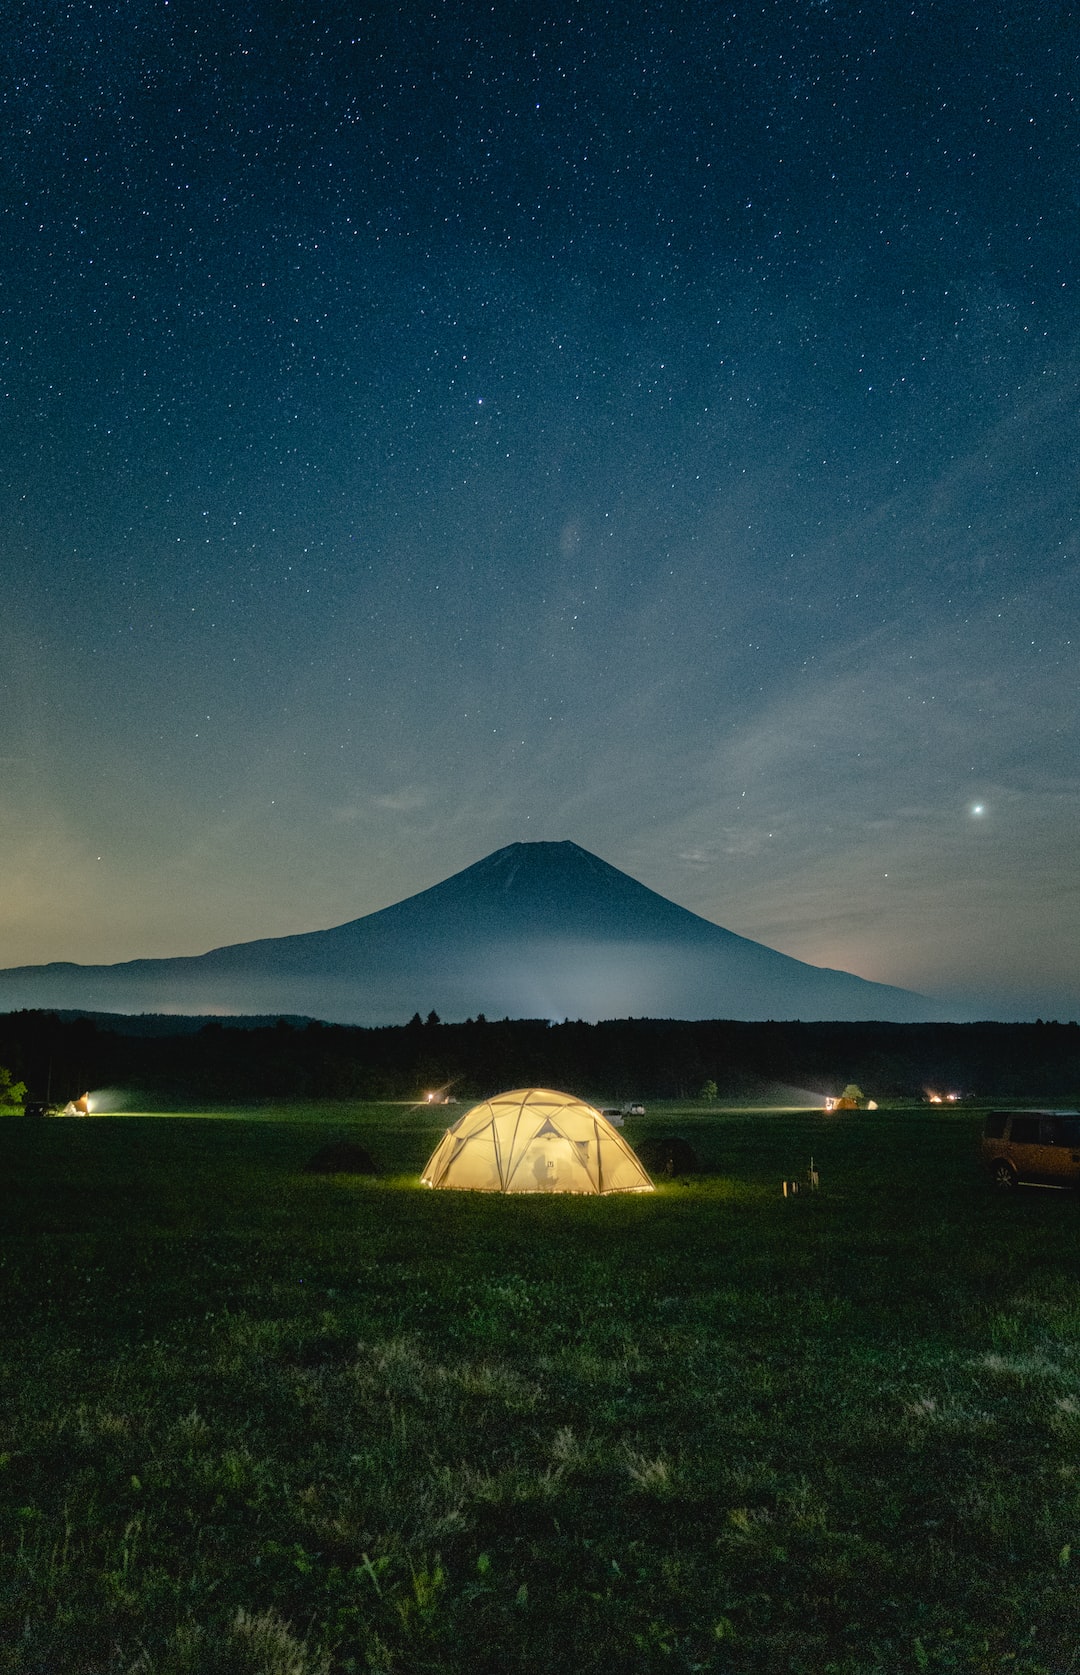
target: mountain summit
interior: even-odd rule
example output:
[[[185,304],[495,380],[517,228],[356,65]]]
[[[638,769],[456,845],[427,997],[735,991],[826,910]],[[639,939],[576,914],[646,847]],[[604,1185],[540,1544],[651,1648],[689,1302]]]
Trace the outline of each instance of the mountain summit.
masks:
[[[562,842],[513,843],[425,891],[336,928],[227,946],[202,955],[87,966],[63,963],[0,970],[0,1010],[24,1007],[183,1014],[300,1014],[348,1024],[398,1023],[432,1008],[449,1020],[474,1015],[596,1019],[635,1016],[702,1018],[917,1021],[938,1016],[939,1007],[914,993],[802,962],[724,929],[668,900],[574,843]]]

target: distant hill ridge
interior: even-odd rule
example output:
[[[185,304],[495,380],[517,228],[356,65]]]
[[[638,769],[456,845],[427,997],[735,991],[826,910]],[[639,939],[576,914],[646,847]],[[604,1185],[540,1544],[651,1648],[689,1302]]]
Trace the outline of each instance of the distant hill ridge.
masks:
[[[101,967],[62,963],[0,970],[0,1008],[57,1007],[130,1013],[289,1014],[366,1025],[401,1022],[419,1008],[454,1020],[476,1015],[595,1019],[629,1017],[924,1021],[941,1017],[941,1008],[918,994],[801,962],[714,924],[669,900],[571,841],[512,843],[427,890],[335,928],[225,946],[197,956],[135,960]]]

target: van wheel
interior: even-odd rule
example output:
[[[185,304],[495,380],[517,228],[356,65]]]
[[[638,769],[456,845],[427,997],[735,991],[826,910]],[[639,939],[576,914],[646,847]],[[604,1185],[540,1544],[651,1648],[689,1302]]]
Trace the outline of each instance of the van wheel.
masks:
[[[995,1187],[1002,1191],[1009,1191],[1017,1187],[1017,1177],[1014,1169],[1007,1160],[1003,1159],[995,1164],[992,1173],[992,1180]]]

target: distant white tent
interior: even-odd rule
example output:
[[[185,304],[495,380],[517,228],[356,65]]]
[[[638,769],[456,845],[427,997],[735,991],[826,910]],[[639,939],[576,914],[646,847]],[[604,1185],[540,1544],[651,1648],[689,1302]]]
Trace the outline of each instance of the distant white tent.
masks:
[[[570,1193],[601,1194],[653,1191],[652,1182],[627,1142],[596,1109],[565,1094],[548,1089],[519,1089],[495,1096],[472,1108],[447,1131],[432,1155],[420,1179],[432,1188],[519,1193]]]

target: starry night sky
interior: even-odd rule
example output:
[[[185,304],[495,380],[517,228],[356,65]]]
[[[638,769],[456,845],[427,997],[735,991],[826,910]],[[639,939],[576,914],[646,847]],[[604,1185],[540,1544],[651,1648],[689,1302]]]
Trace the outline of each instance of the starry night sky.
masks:
[[[0,964],[168,955],[338,923],[401,899],[514,840],[571,838],[696,912],[801,958],[979,1004],[994,1016],[1080,1016],[1077,699],[1078,21],[1064,4],[786,3],[307,5],[179,0],[11,0],[2,29],[0,376]]]

